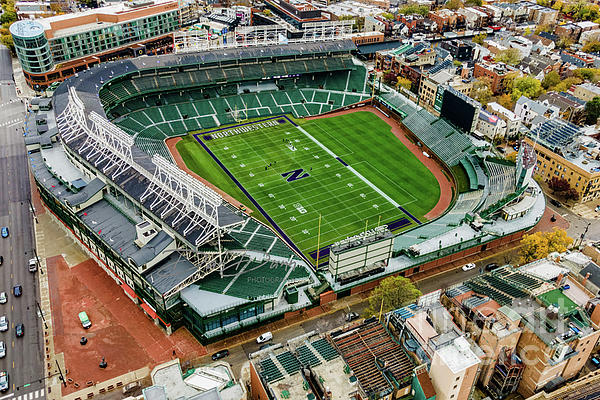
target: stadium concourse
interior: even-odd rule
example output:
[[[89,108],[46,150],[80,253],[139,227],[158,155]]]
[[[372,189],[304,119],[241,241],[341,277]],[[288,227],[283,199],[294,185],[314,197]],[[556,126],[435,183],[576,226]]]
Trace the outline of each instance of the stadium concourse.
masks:
[[[55,90],[51,108],[30,115],[27,143],[30,164],[43,202],[70,230],[102,268],[153,321],[168,333],[184,325],[201,341],[208,342],[248,327],[290,316],[341,294],[369,289],[378,279],[393,273],[410,274],[518,239],[544,212],[544,198],[531,176],[532,165],[527,146],[523,146],[516,165],[492,157],[485,149],[475,148],[468,137],[385,86],[372,97],[366,67],[351,56],[356,47],[349,39],[321,43],[304,43],[136,58],[102,64],[68,79]],[[342,205],[331,210],[348,214],[344,224],[323,224],[324,239],[309,230],[316,244],[299,240],[306,227],[295,230],[287,222],[309,213],[318,230],[318,215],[304,196],[315,186]],[[446,213],[430,222],[425,217],[441,197],[438,181],[429,169],[435,166],[458,187]],[[164,139],[183,136],[177,147],[191,170],[230,196],[223,196],[174,164]],[[262,159],[244,147],[244,140],[262,140],[270,135],[280,159]],[[368,102],[387,117],[387,123],[368,111],[308,121],[304,117],[363,106]],[[390,132],[391,121],[433,161],[427,167]],[[254,134],[225,135],[238,125],[249,126],[275,121]],[[265,181],[253,183],[246,162],[264,175]],[[348,254],[363,253],[363,264],[352,263]],[[429,204],[414,196],[415,188],[428,196]],[[239,204],[249,204],[256,210],[250,217]],[[299,183],[309,185],[301,190],[283,190]],[[390,150],[389,157],[377,153],[377,146]],[[293,214],[277,214],[281,204]],[[330,259],[316,270],[317,258]],[[401,172],[397,161],[411,166]],[[287,196],[285,204],[278,202],[278,196]],[[385,204],[385,213],[375,210]],[[361,124],[368,128],[358,133]]]

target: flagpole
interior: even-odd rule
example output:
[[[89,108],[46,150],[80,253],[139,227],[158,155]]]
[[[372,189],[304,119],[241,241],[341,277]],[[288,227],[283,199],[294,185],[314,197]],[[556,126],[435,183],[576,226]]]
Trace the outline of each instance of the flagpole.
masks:
[[[320,240],[321,222],[321,213],[319,214],[318,227],[318,233],[317,250],[316,267],[318,270],[319,264],[320,246]]]

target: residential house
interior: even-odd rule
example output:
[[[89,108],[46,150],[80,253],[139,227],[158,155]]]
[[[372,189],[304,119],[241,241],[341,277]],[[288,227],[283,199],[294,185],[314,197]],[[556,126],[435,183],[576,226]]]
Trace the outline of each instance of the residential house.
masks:
[[[491,83],[491,89],[494,94],[500,94],[504,89],[505,79],[507,75],[514,72],[518,72],[518,70],[512,67],[502,63],[493,63],[486,61],[474,63],[473,77],[477,78],[484,77],[488,78]]]
[[[473,59],[474,45],[470,42],[454,39],[452,40],[443,41],[440,43],[440,47],[448,51],[454,60],[461,61],[469,61]]]
[[[560,117],[560,110],[558,107],[538,101],[530,99],[522,95],[516,102],[514,113],[522,120],[520,121],[529,126],[536,117],[542,117],[546,119],[554,119]]]
[[[490,113],[485,110],[481,109],[478,114],[478,118],[475,130],[476,133],[491,141],[493,141],[499,138],[504,138],[506,134],[506,122],[497,116]]]
[[[585,117],[585,102],[568,93],[551,91],[540,96],[537,100],[547,105],[551,105],[560,108],[560,118],[578,125],[583,124]]]
[[[579,85],[574,86],[569,91],[573,96],[586,102],[591,100],[596,97],[600,97],[600,87],[591,83],[587,82]]]
[[[491,102],[486,105],[486,111],[501,118],[506,124],[505,136],[510,139],[514,138],[518,136],[519,129],[521,125],[521,120],[515,113],[508,109],[495,102]]]

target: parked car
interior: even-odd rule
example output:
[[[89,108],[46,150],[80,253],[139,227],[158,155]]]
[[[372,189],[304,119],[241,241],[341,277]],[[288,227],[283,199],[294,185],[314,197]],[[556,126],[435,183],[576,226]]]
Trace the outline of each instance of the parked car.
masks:
[[[5,343],[4,341],[0,341],[0,358],[4,358],[6,355],[6,348]]]
[[[6,292],[1,292],[0,295],[0,304],[5,304],[7,301],[7,296]]]
[[[266,332],[262,334],[256,339],[256,341],[258,344],[265,343],[271,340],[272,340],[273,336],[271,332]]]
[[[554,199],[550,199],[549,202],[553,205],[558,208],[562,207],[562,204],[558,201]]]
[[[271,343],[267,343],[262,345],[259,348],[259,350],[263,350],[273,346],[275,345]]]
[[[225,350],[221,350],[213,354],[211,358],[214,361],[221,359],[228,356],[230,354],[228,349],[223,349]]]
[[[9,232],[8,227],[2,227],[0,231],[0,233],[3,238],[7,238],[9,236]]]
[[[6,316],[2,316],[1,318],[0,316],[0,332],[4,332],[8,330],[8,320]]]
[[[24,334],[24,325],[21,323],[20,323],[16,325],[15,329],[16,337],[22,337]]]
[[[3,256],[0,255],[0,265],[4,264],[3,263]]]
[[[20,297],[22,294],[22,286],[20,285],[15,285],[13,288],[13,293],[15,297]]]
[[[489,272],[494,270],[500,267],[497,263],[490,263],[485,266],[485,270]]]
[[[346,314],[345,318],[346,322],[350,322],[359,318],[359,314],[355,312],[350,312]]]
[[[37,259],[35,258],[33,258],[28,261],[28,266],[29,272],[36,272],[37,270]]]
[[[6,392],[9,388],[9,380],[8,375],[6,371],[0,371],[0,392]]]
[[[591,361],[595,368],[596,368],[600,367],[600,360],[595,356],[591,358]]]
[[[469,263],[461,267],[463,271],[468,271],[476,268],[476,265],[473,263]]]

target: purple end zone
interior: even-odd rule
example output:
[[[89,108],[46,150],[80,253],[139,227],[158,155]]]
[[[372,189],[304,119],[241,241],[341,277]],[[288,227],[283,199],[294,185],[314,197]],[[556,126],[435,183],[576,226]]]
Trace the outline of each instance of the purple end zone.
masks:
[[[341,159],[340,157],[336,157],[337,160],[345,166],[348,167],[348,164]]]
[[[286,120],[287,119],[281,118],[276,121],[280,124],[282,124],[286,122]]]
[[[211,140],[214,138],[210,135],[204,135],[203,138],[206,141]]]
[[[402,218],[391,222],[387,224],[389,230],[391,231],[408,226],[409,225],[413,223],[407,218]]]
[[[331,245],[328,245],[319,249],[319,259],[329,256],[330,250]],[[314,260],[316,260],[317,256],[317,252],[316,250],[314,251],[309,253],[310,257]]]
[[[422,223],[415,217],[406,210],[401,206],[398,206],[398,210],[399,209],[403,212],[414,221],[418,224],[421,225]]]

